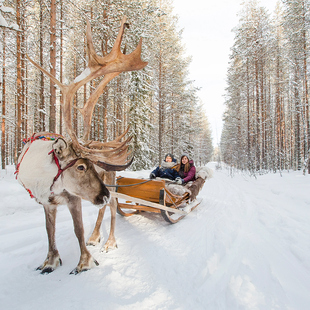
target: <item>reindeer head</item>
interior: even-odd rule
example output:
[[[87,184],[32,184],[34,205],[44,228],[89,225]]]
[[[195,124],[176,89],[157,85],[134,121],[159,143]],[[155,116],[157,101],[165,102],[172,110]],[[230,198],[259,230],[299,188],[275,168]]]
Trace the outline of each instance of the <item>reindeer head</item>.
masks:
[[[87,42],[88,64],[86,69],[72,82],[68,85],[64,85],[48,72],[28,57],[29,61],[46,74],[61,89],[63,96],[63,104],[62,108],[66,131],[70,137],[72,142],[72,147],[77,156],[83,158],[88,159],[95,164],[108,171],[116,171],[123,170],[129,166],[132,162],[133,158],[128,149],[131,137],[122,141],[129,129],[129,128],[122,134],[114,140],[109,142],[89,141],[89,136],[93,111],[99,97],[102,93],[105,87],[111,80],[122,72],[128,71],[139,70],[145,67],[148,63],[141,60],[142,39],[140,39],[138,46],[131,54],[126,55],[120,51],[120,47],[126,23],[126,15],[122,20],[119,32],[113,47],[110,53],[102,57],[96,54],[93,43],[90,24],[88,20],[86,32]],[[81,86],[100,76],[104,77],[83,107],[79,110],[83,118],[84,130],[83,137],[79,139],[73,129],[71,116],[73,107],[72,104],[74,95]]]
[[[108,189],[106,188],[98,174],[94,168],[94,166],[90,160],[77,157],[77,156],[72,148],[72,144],[67,142],[64,138],[58,138],[53,144],[53,150],[54,154],[57,158],[58,172],[51,187],[54,194],[60,194],[65,191],[73,195],[92,202],[93,204],[102,206],[109,202],[110,196]],[[62,177],[56,182],[61,173]]]

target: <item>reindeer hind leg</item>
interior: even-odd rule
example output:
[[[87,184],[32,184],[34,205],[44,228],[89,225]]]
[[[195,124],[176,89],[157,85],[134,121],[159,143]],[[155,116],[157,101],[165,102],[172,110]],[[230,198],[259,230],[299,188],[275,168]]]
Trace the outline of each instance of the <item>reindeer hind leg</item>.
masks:
[[[114,233],[115,231],[116,213],[117,203],[115,198],[112,198],[109,205],[110,206],[111,214],[111,223],[109,236],[104,246],[101,251],[109,252],[108,251],[109,249],[113,249],[117,248],[117,245]]]
[[[116,198],[111,198],[109,205],[111,213],[111,218],[110,231],[109,236],[103,248],[102,247],[102,251],[108,252],[109,249],[113,249],[117,248],[117,245],[114,233],[115,233],[116,215],[117,203]],[[110,171],[112,172],[105,173],[104,183],[107,184],[115,185],[116,183],[116,174],[114,171]],[[115,187],[111,187],[110,191],[115,191]]]
[[[101,238],[100,235],[100,229],[104,215],[106,207],[105,205],[103,208],[99,210],[98,215],[96,222],[95,227],[93,231],[91,236],[90,237],[87,242],[87,245],[91,245],[94,246],[100,243]]]

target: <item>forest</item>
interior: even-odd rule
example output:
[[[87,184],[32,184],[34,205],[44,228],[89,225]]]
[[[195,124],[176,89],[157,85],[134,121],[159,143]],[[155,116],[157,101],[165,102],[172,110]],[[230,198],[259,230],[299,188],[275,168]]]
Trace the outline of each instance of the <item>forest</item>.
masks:
[[[227,74],[227,88],[225,94],[225,112],[223,118],[224,122],[221,141],[222,160],[235,168],[248,171],[254,174],[272,171],[280,171],[292,169],[310,173],[309,152],[310,143],[309,102],[309,50],[310,8],[308,0],[283,0],[278,2],[277,6],[272,15],[256,1],[246,1],[240,13],[239,23],[234,29],[235,39],[231,50],[229,68]]]
[[[85,27],[86,19],[90,20],[96,48],[99,53],[110,53],[122,18],[126,14],[130,26],[125,32],[123,44],[130,53],[142,37],[142,59],[149,63],[143,70],[123,73],[110,82],[99,99],[94,113],[90,139],[105,141],[113,140],[129,125],[135,159],[131,168],[135,170],[150,168],[160,162],[168,151],[178,156],[183,152],[189,153],[199,165],[204,165],[212,159],[222,161],[231,167],[255,174],[293,169],[310,173],[309,150],[310,146],[309,75],[309,52],[310,8],[308,0],[279,0],[274,12],[269,12],[256,0],[245,1],[239,14],[239,22],[233,30],[235,37],[231,50],[227,73],[227,88],[223,91],[225,108],[219,153],[215,158],[210,127],[199,94],[199,90],[189,78],[188,70],[191,59],[185,56],[181,30],[177,29],[178,17],[173,15],[173,2],[169,0],[137,0],[133,1],[91,0],[80,1],[54,0],[38,1],[0,0],[0,14],[7,23],[1,23],[0,57],[1,69],[0,77],[1,123],[1,167],[15,163],[22,147],[22,141],[34,132],[48,131],[65,135],[62,114],[62,94],[52,81],[27,60],[27,55],[60,81],[67,84],[74,80],[87,66]],[[81,133],[83,125],[78,108],[83,106],[99,82],[95,80],[79,90],[74,97],[74,128]]]
[[[62,110],[62,93],[52,80],[29,62],[27,55],[62,83],[69,84],[85,70],[87,63],[86,38],[86,19],[90,21],[96,53],[104,55],[109,53],[114,43],[123,16],[127,16],[128,26],[125,31],[121,49],[126,48],[127,53],[133,52],[142,37],[142,60],[149,63],[143,70],[122,73],[108,84],[99,98],[94,111],[90,136],[93,140],[106,142],[116,138],[130,125],[129,134],[133,137],[131,147],[135,157],[131,169],[135,170],[151,168],[161,162],[165,153],[172,153],[179,157],[183,152],[189,153],[198,165],[204,165],[211,160],[213,153],[211,130],[201,101],[198,96],[198,90],[188,76],[188,69],[191,59],[185,56],[181,30],[177,29],[178,18],[172,14],[172,1],[166,0],[82,0],[45,0],[0,0],[0,55],[1,71],[0,75],[1,125],[1,166],[3,170],[8,165],[15,164],[23,146],[22,141],[36,132],[48,132],[66,135]],[[83,132],[83,124],[79,110],[85,103],[99,82],[94,80],[76,91],[73,103],[73,126],[78,134]]]

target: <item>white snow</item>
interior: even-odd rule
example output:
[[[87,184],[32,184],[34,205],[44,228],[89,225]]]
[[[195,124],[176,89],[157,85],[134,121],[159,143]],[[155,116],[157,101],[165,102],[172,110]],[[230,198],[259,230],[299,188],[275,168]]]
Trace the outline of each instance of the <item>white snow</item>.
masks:
[[[4,1],[5,0],[0,0],[0,11],[8,13],[12,13],[13,14],[15,12],[13,8],[7,7],[3,5]]]
[[[69,212],[65,206],[59,207],[57,219],[56,239],[63,265],[50,274],[42,275],[34,269],[44,261],[47,251],[47,241],[43,208],[35,202],[14,178],[12,166],[0,174],[0,299],[1,309],[19,310],[90,309],[94,310],[143,309],[230,309],[281,309],[307,310],[310,306],[310,178],[299,172],[283,172],[282,177],[277,173],[254,177],[237,172],[232,179],[227,170],[215,170],[212,179],[208,180],[198,197],[203,199],[202,203],[177,224],[167,224],[160,215],[146,213],[125,218],[117,214],[116,237],[119,248],[106,253],[100,251],[108,235],[110,224],[110,212],[106,212],[101,231],[103,240],[99,246],[89,248],[94,258],[99,262],[99,266],[78,275],[68,275],[76,267],[79,257],[79,249]],[[83,212],[86,239],[90,236],[97,216],[98,208],[84,201]],[[124,176],[147,177],[150,171],[118,173]]]
[[[91,71],[89,67],[87,67],[80,75],[75,78],[74,83],[78,83],[79,82],[85,78],[92,73],[91,72]]]
[[[7,7],[3,5],[4,1],[5,0],[0,0],[0,26],[10,28],[17,30],[19,29],[18,25],[15,23],[11,23],[13,24],[9,25],[3,16],[1,12],[14,14],[15,12],[13,8]]]
[[[0,11],[0,26],[6,27],[10,26],[8,24],[2,15]]]

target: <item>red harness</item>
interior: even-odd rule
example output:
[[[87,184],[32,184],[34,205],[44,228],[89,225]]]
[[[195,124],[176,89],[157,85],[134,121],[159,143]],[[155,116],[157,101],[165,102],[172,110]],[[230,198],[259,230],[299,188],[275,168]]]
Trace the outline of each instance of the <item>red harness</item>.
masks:
[[[23,140],[23,144],[25,144],[29,142],[33,142],[40,139],[45,141],[50,140],[55,140],[59,137],[63,137],[62,136],[58,134],[48,133],[44,133],[44,135],[42,135],[34,133],[30,138],[26,139]],[[53,157],[56,164],[58,168],[58,172],[56,176],[54,177],[53,182],[50,188],[51,192],[54,184],[61,174],[64,171],[69,168],[73,166],[79,158],[72,160],[66,167],[62,169],[60,166],[59,161],[56,155],[54,150],[53,150],[48,153],[48,155],[53,154]],[[17,164],[15,173],[13,174],[16,174],[16,180],[18,175],[20,165],[25,155],[29,149],[30,145],[29,145],[27,149],[24,153],[19,163]],[[27,189],[23,183],[21,182],[24,187],[30,195],[31,198],[35,198],[30,189]]]
[[[48,141],[55,140],[59,137],[63,138],[63,136],[58,134],[50,133],[44,133],[44,135],[43,135],[39,133],[34,133],[30,138],[24,139],[22,141],[23,145],[27,144],[29,141],[31,145],[35,140],[41,140]],[[13,174],[16,174],[16,179],[19,172],[19,168],[22,161],[27,152],[28,152],[30,145],[29,145],[27,149],[24,153],[19,163],[17,164],[15,173]]]
[[[56,176],[54,177],[53,182],[50,188],[51,191],[54,184],[61,174],[63,172],[67,169],[73,166],[79,158],[77,158],[71,161],[66,167],[62,169],[60,166],[59,161],[56,155],[54,149],[47,154],[53,154],[54,160],[58,168],[58,172]]]

